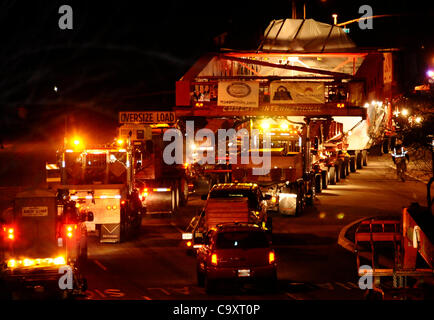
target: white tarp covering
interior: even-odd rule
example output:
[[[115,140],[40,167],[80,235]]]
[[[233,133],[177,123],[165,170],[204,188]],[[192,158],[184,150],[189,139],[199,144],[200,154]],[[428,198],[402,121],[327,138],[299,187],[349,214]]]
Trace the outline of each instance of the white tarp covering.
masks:
[[[221,81],[218,85],[218,105],[223,106],[231,106],[254,107],[258,107],[259,99],[259,82],[255,81]]]
[[[264,32],[265,39],[261,49],[264,51],[291,51],[314,52],[334,52],[352,49],[356,47],[352,40],[347,35],[342,28],[324,23],[318,22],[312,19],[281,19],[272,21]]]
[[[277,81],[273,81],[270,85],[270,102],[277,104],[308,104],[312,103],[313,104],[324,103],[324,82],[293,82]]]

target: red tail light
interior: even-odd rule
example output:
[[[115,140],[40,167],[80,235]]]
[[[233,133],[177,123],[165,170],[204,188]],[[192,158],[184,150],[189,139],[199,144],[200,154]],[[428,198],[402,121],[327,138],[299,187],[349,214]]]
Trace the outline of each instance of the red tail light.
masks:
[[[6,227],[3,227],[4,236],[6,240],[10,241],[14,241],[15,239],[15,229],[12,227],[4,226]]]
[[[66,238],[68,239],[72,239],[74,237],[77,227],[77,225],[73,224],[69,224],[71,225],[65,225],[65,230]]]
[[[215,254],[212,254],[211,259],[211,264],[213,265],[217,265],[218,263],[218,259],[217,254],[213,253]]]
[[[275,255],[274,251],[270,251],[268,257],[269,264],[271,264],[275,262]]]

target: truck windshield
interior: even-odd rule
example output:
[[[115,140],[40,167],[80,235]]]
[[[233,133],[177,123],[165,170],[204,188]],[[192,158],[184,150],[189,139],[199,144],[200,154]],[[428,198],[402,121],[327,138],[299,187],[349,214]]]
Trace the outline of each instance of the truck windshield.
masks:
[[[242,232],[222,232],[217,235],[216,244],[216,249],[241,249],[264,248],[268,248],[269,244],[266,235],[262,232],[257,231],[253,232],[244,231]]]
[[[65,153],[65,171],[66,171],[64,184],[76,185],[91,184],[122,184],[126,182],[126,152],[106,152],[104,151],[99,153],[77,152],[73,152]]]
[[[210,192],[210,198],[216,199],[217,198],[240,198],[244,197],[248,198],[249,208],[253,209],[251,210],[256,210],[259,206],[258,200],[256,196],[252,191],[248,190],[215,190]]]

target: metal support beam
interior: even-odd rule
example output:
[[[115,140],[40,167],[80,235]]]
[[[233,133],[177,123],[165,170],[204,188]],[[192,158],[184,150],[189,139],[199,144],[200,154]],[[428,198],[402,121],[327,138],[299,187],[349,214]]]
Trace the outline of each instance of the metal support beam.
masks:
[[[263,61],[241,58],[225,55],[220,55],[219,59],[224,59],[232,61],[236,61],[242,63],[246,63],[259,65],[267,67],[277,68],[289,70],[293,70],[302,72],[318,74],[321,74],[343,79],[344,78],[351,78],[354,76],[347,74],[338,72],[334,72],[325,70],[309,68],[297,66],[284,65],[272,63],[267,62]]]

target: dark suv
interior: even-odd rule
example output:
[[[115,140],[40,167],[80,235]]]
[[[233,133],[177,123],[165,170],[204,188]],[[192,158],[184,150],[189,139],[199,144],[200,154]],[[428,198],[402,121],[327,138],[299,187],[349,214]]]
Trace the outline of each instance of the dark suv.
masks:
[[[276,263],[276,259],[274,250],[270,248],[270,242],[265,231],[256,225],[246,224],[231,223],[217,226],[216,230],[210,230],[205,238],[204,245],[198,250],[197,259],[197,278],[199,286],[204,286],[208,294],[214,291],[218,280],[230,280],[239,282],[264,281],[272,288],[275,286],[277,280]]]

